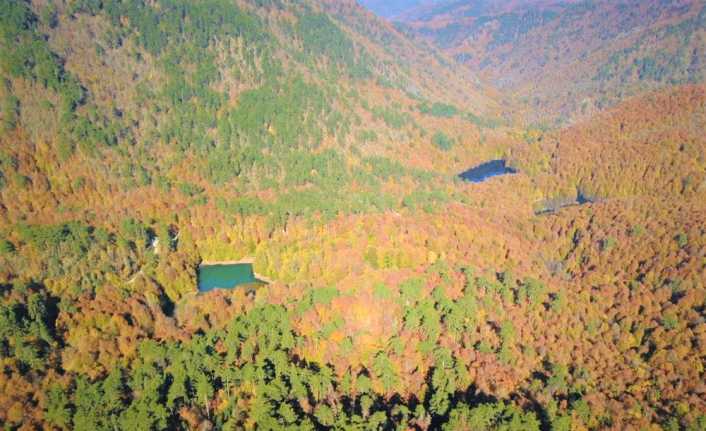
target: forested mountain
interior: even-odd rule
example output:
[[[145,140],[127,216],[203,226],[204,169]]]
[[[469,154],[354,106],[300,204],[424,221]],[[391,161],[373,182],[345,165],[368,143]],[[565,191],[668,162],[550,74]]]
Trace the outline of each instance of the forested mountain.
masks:
[[[498,124],[499,105],[478,85],[459,80],[444,58],[433,52],[419,49],[389,26],[351,3],[336,2],[317,4],[270,2],[260,5],[236,5],[229,2],[147,4],[117,1],[38,5],[9,1],[4,17],[3,156],[3,221],[10,224],[23,220],[62,222],[87,213],[108,225],[117,226],[127,216],[163,218],[163,204],[175,214],[178,208],[219,208],[234,215],[261,215],[269,232],[285,227],[288,218],[307,217],[321,210],[331,217],[340,211],[357,213],[388,208],[391,203],[372,191],[394,172],[401,180],[388,182],[391,189],[438,172],[459,169],[484,155],[467,151],[485,126]],[[487,156],[499,150],[491,142],[484,151]],[[302,203],[299,209],[290,206],[291,200]]]
[[[692,58],[703,59],[701,13],[694,2],[638,8],[633,16],[612,3],[600,4],[607,20],[627,16],[626,29],[648,18],[652,28],[678,28],[616,60],[615,77],[600,80],[611,108],[558,129],[524,124],[574,110],[560,90],[590,91],[567,78],[529,92],[512,72],[505,86],[497,77],[512,64],[501,49],[519,50],[531,31],[496,47],[488,42],[464,66],[453,59],[455,38],[445,53],[407,27],[402,31],[351,0],[31,0],[0,0],[0,403],[0,424],[5,429],[152,430],[172,429],[519,430],[633,429],[698,430],[706,428],[706,286],[706,89],[696,79],[703,63],[676,63],[665,73],[670,82],[635,80],[619,69],[660,46],[659,66],[674,52],[693,48]],[[596,45],[592,14],[567,3],[481,2],[470,17],[485,36],[484,17],[546,7],[561,16],[573,8],[587,28],[561,27],[586,45],[566,51],[574,57]],[[249,262],[263,282],[199,292],[200,263]],[[472,166],[494,159],[507,160],[515,173],[472,185],[457,176]],[[435,25],[440,10],[425,8],[409,26]],[[549,66],[527,63],[526,77],[541,76]],[[637,92],[668,87],[628,99],[634,82]],[[485,82],[485,75],[506,90],[498,91]],[[522,58],[545,42],[531,42]],[[531,103],[518,103],[523,90]]]
[[[706,4],[697,0],[645,1],[641,0],[599,1],[543,1],[445,1],[430,7],[413,9],[399,16],[402,27],[424,39],[431,41],[498,87],[517,96],[526,106],[530,121],[560,122],[588,116],[632,96],[656,89],[681,84],[703,82],[706,78],[705,52],[706,24]]]

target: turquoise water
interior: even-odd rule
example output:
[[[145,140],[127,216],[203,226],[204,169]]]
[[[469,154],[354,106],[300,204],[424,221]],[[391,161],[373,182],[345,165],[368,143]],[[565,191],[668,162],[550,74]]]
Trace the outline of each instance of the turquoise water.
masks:
[[[231,289],[243,284],[259,282],[256,278],[251,264],[219,264],[217,265],[204,265],[199,267],[198,272],[198,289],[202,292],[206,292],[215,289]]]

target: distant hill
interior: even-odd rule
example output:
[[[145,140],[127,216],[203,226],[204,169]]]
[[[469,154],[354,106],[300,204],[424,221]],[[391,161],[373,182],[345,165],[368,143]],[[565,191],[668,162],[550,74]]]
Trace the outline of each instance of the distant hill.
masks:
[[[486,16],[490,16],[538,7],[548,7],[556,4],[560,0],[442,0],[420,2],[407,8],[394,17],[395,20],[401,22],[413,22],[418,21],[427,22],[431,22],[441,17],[454,18],[458,19],[475,18]],[[563,0],[564,3],[576,3],[582,0]]]
[[[454,1],[413,9],[400,15],[401,26],[411,33],[432,42],[499,88],[515,95],[527,107],[530,121],[558,121],[575,119],[613,105],[629,96],[670,85],[701,82],[706,78],[706,5],[701,1],[690,0],[656,1],[630,0],[585,2],[536,0],[532,1]]]
[[[426,2],[423,0],[359,0],[359,3],[382,17],[390,18],[394,17],[400,13],[410,9],[418,7],[421,4]]]

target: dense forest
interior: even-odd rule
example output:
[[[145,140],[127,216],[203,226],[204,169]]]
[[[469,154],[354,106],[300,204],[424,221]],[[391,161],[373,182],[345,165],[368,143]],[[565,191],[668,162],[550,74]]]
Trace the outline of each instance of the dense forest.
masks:
[[[691,49],[693,58],[702,59],[703,13],[689,1],[646,21],[645,38],[605,60],[596,75],[609,100],[562,126],[538,124],[536,118],[559,118],[576,105],[578,93],[540,93],[535,106],[488,85],[473,63],[433,44],[411,27],[390,24],[350,0],[0,0],[0,423],[4,429],[149,430],[175,429],[594,430],[603,429],[706,430],[706,96],[701,65],[669,62],[671,53]],[[559,35],[532,36],[566,10],[518,18],[515,1],[471,14],[502,13],[485,56],[498,71],[514,69],[506,60],[494,65],[493,49],[532,39],[528,53]],[[199,292],[199,265],[224,261],[250,262],[264,282]],[[610,16],[604,28],[628,27],[645,18],[601,2],[587,13],[569,1],[571,14]],[[516,172],[473,185],[458,178],[470,167],[496,159],[506,160]],[[587,45],[570,45],[578,54],[594,43],[593,28],[573,34]],[[655,61],[634,62],[646,52],[656,52]],[[633,87],[635,73],[653,84]]]

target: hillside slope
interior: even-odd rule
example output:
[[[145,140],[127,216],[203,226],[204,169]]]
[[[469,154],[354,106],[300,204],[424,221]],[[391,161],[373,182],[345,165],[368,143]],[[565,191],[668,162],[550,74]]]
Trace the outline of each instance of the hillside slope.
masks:
[[[560,130],[526,136],[526,145],[516,149],[510,159],[532,178],[551,198],[573,199],[578,195],[595,200],[637,197],[648,199],[703,200],[706,192],[706,139],[701,131],[706,123],[706,93],[703,85],[688,85],[651,93],[630,99],[590,119]]]
[[[255,195],[270,201],[284,190],[311,185],[352,184],[355,172],[371,169],[367,157],[391,157],[412,168],[446,171],[469,164],[469,147],[477,143],[484,119],[500,115],[500,106],[480,85],[468,84],[435,52],[421,50],[389,26],[351,3],[333,2],[310,6],[269,1],[265,7],[214,2],[201,6],[170,2],[150,6],[139,2],[73,3],[67,7],[35,5],[31,10],[22,2],[10,2],[4,21],[2,109],[4,152],[3,178],[23,177],[27,205],[18,200],[19,212],[7,207],[2,211],[5,222],[30,217],[36,220],[58,219],[56,204],[63,201],[68,209],[61,218],[67,219],[86,210],[76,198],[114,193],[157,196],[181,186],[187,201],[194,197],[213,204],[219,195]],[[448,141],[459,144],[449,151],[434,146],[432,137],[443,127]],[[90,210],[114,214],[114,202],[102,201]],[[423,106],[441,106],[452,110],[451,115],[424,111]],[[420,153],[438,153],[434,158],[414,156]],[[35,200],[50,204],[30,205]],[[19,191],[7,187],[5,194]]]

